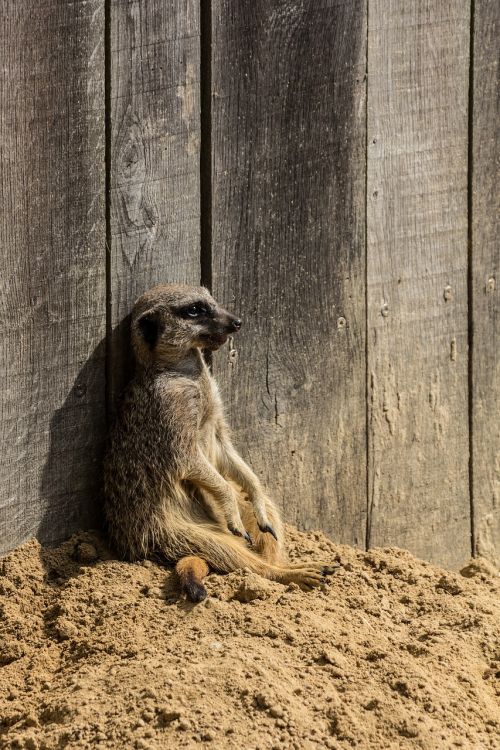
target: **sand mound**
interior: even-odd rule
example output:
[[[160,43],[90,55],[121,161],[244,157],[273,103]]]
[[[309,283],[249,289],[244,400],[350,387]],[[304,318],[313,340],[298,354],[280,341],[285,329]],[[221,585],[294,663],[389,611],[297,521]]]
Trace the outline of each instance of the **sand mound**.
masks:
[[[152,749],[202,746],[221,748],[489,748],[499,748],[500,615],[498,577],[488,565],[475,560],[460,577],[415,559],[408,553],[395,549],[364,552],[334,545],[321,534],[303,534],[288,528],[289,557],[333,561],[339,565],[327,585],[311,594],[263,580],[247,572],[208,577],[209,598],[196,607],[180,598],[173,574],[149,561],[137,564],[115,562],[97,535],[79,534],[58,548],[48,550],[31,541],[0,562],[0,623],[3,639],[0,655],[0,748],[133,748]]]

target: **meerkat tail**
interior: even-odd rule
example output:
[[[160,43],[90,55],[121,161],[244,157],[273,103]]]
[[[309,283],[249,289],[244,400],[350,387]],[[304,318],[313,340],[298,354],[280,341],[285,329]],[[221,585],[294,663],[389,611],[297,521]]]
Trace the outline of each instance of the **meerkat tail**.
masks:
[[[192,602],[200,602],[207,597],[207,592],[202,580],[209,573],[209,568],[206,561],[196,556],[188,556],[180,559],[177,563],[175,569],[180,581],[182,589]]]

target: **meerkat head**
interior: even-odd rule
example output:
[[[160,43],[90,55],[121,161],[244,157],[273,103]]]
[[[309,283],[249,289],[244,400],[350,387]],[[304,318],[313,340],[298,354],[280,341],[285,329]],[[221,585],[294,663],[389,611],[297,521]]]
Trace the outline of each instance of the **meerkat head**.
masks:
[[[131,318],[131,332],[133,348],[137,361],[144,365],[160,365],[181,360],[192,349],[206,349],[214,351],[224,344],[229,336],[241,328],[241,320],[220,307],[205,287],[193,287],[185,285],[172,284],[157,286],[145,293],[136,301]]]

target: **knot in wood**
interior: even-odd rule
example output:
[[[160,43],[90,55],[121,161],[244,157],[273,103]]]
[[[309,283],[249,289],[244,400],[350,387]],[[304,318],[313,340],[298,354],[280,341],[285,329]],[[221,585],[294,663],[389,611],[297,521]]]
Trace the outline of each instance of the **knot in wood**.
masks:
[[[454,296],[452,287],[448,284],[444,289],[443,295],[445,301],[449,301],[453,299],[453,295]]]

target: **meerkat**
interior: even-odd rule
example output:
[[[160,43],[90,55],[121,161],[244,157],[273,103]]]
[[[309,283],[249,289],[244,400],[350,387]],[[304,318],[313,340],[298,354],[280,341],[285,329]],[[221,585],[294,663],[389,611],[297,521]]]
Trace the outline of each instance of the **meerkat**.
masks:
[[[131,317],[131,338],[136,367],[135,376],[125,390],[105,458],[104,477],[106,523],[112,543],[123,558],[133,560],[155,555],[176,566],[182,589],[192,601],[200,601],[208,595],[202,580],[210,570],[224,573],[246,568],[264,577],[285,583],[295,582],[305,589],[316,587],[333,569],[323,564],[303,563],[292,565],[286,562],[283,549],[283,524],[277,508],[265,492],[259,479],[234,449],[217,385],[205,361],[202,351],[215,351],[240,329],[241,321],[217,304],[206,288],[181,285],[161,285],[149,290],[136,301]]]

